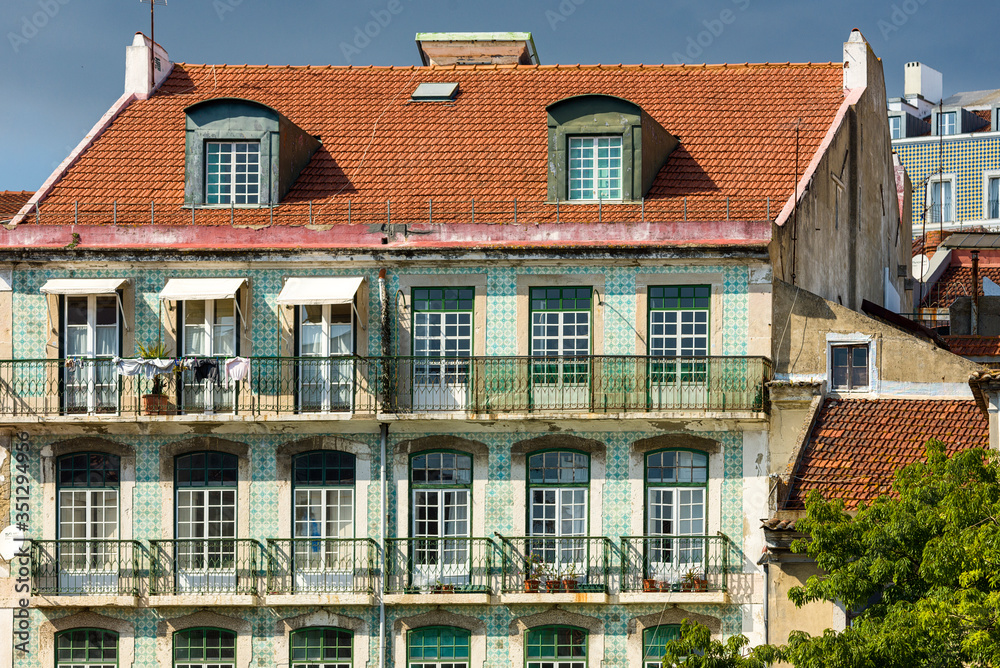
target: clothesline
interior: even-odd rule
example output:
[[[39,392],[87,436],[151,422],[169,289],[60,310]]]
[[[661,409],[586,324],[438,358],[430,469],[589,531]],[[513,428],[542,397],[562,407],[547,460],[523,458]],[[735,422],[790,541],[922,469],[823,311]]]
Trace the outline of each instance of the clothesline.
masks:
[[[111,358],[119,376],[141,376],[151,379],[158,375],[167,374],[177,370],[194,372],[196,381],[210,380],[219,385],[231,386],[235,383],[250,378],[250,359],[236,356],[224,359],[220,364],[219,359],[186,357],[180,358]]]

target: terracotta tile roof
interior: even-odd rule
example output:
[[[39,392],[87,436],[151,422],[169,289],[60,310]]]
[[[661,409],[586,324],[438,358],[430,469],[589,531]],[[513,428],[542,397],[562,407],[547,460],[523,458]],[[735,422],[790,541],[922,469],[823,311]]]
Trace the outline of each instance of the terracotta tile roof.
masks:
[[[988,447],[988,422],[975,401],[887,399],[873,400],[840,400],[826,399],[791,482],[792,489],[785,506],[790,509],[802,508],[809,493],[816,488],[828,498],[842,498],[851,509],[861,501],[869,502],[881,494],[890,492],[895,471],[908,464],[923,459],[925,442],[933,437],[943,440],[949,452],[975,447]]]
[[[952,353],[967,357],[977,357],[1000,356],[1000,337],[994,336],[960,336],[956,335],[943,337],[948,344]]]
[[[990,132],[992,129],[992,109],[982,109],[980,110],[971,110],[973,114],[975,114],[986,122],[986,125],[972,132]]]
[[[771,531],[795,531],[797,519],[781,519],[774,517],[776,518],[764,519],[761,520],[762,528]]]
[[[6,220],[16,215],[23,206],[30,198],[35,193],[28,191],[0,191],[0,220]]]
[[[725,197],[733,197],[731,218],[765,220],[765,198],[770,197],[772,219],[790,194],[795,147],[794,120],[801,119],[799,168],[804,169],[829,128],[844,98],[840,63],[695,66],[465,66],[440,68],[217,66],[180,63],[151,100],[132,102],[55,186],[46,203],[71,207],[74,201],[149,207],[150,199],[166,209],[183,203],[185,108],[199,101],[222,97],[247,98],[272,107],[324,142],[282,203],[314,202],[316,211],[345,210],[349,198],[356,213],[367,205],[384,213],[387,199],[393,201],[393,219],[407,220],[407,205],[420,208],[413,220],[427,220],[427,201],[433,197],[435,213],[476,201],[478,222],[484,218],[488,200],[538,205],[536,219],[556,221],[555,207],[542,205],[547,195],[547,104],[575,95],[597,93],[618,96],[636,103],[681,141],[656,179],[647,198],[647,215],[660,202],[664,211],[657,220],[684,220],[683,198],[687,196],[687,220],[726,220]],[[420,82],[459,82],[461,91],[454,102],[411,103],[408,97]],[[561,220],[597,219],[595,207],[562,207]],[[603,220],[614,220],[615,208],[604,206]]]
[[[949,307],[956,297],[971,296],[972,270],[970,266],[963,266],[951,265],[944,272],[931,289],[924,301],[924,306],[928,307],[945,308]],[[982,278],[987,277],[994,282],[1000,284],[1000,266],[979,266],[980,282],[978,289],[979,295],[983,296]]]

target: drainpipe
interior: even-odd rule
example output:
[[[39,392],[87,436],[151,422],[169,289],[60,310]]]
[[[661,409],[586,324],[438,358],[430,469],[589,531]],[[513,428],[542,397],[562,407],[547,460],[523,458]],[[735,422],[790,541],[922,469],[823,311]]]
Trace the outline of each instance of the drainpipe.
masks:
[[[388,423],[380,422],[380,480],[381,510],[380,529],[381,579],[382,585],[379,595],[379,655],[378,664],[379,668],[385,668],[386,634],[386,619],[384,597],[384,580],[387,566],[385,548],[386,541],[387,503],[387,447]],[[380,318],[382,382],[383,404],[383,412],[388,406],[390,393],[388,389],[389,372],[388,368],[389,346],[389,309],[386,282],[386,269],[379,269],[378,279],[380,306]]]
[[[979,288],[980,287],[979,270],[979,255],[977,250],[971,251],[972,267],[972,281],[971,292],[972,296],[971,315],[971,328],[970,333],[973,335],[978,335]]]
[[[763,642],[765,645],[769,644],[769,594],[770,590],[769,571],[769,564],[766,560],[763,565],[764,575],[764,581],[763,612]]]

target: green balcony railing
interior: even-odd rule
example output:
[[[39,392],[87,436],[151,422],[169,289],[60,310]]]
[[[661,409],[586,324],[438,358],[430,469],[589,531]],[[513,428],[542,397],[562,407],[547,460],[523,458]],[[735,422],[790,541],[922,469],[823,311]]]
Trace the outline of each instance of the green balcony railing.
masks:
[[[61,539],[57,540],[32,540],[30,547],[32,595],[89,596],[138,596],[141,574],[142,548],[139,542],[128,540],[105,540]]]
[[[252,357],[248,379],[227,383],[225,375],[195,374],[192,362],[152,378],[119,375],[110,359],[26,360],[0,361],[0,417],[79,415],[114,416],[342,414],[374,416],[378,413],[432,414],[461,412],[479,414],[650,412],[679,411],[768,411],[766,384],[773,377],[770,361],[761,357],[701,357],[585,356],[577,357],[370,358],[352,357]],[[203,358],[212,364],[221,369],[224,358]]]
[[[370,539],[297,538],[293,539],[267,539],[267,592],[271,594],[295,594],[336,593],[373,594],[378,563],[378,547],[376,542]]]
[[[730,553],[732,546],[730,539],[724,535],[711,536],[629,536],[621,538],[621,591],[627,592],[726,592]]]
[[[150,595],[215,594],[258,594],[258,580],[262,577],[263,549],[255,539],[210,538],[199,539],[150,540]]]
[[[502,589],[503,593],[558,593],[589,592],[608,593],[610,585],[611,541],[604,537],[577,536],[569,537],[540,536],[528,537],[500,537],[503,552]]]
[[[496,547],[491,539],[472,537],[446,537],[442,538],[392,538],[386,540],[385,549],[386,574],[384,587],[386,593],[485,593],[491,591],[490,582]]]

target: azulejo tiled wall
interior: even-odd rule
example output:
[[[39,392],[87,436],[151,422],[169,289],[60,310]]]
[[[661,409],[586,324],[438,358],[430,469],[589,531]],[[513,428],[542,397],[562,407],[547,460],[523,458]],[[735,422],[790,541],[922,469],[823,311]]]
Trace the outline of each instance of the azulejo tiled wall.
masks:
[[[983,171],[1000,169],[1000,137],[991,133],[990,136],[926,141],[893,142],[893,148],[910,177],[912,189],[912,219],[915,232],[920,232],[927,207],[926,185],[928,178],[936,176],[939,172],[944,175],[953,174],[957,177],[953,202],[955,221],[978,221],[984,218],[984,192]],[[930,224],[931,218],[928,211],[926,223]]]
[[[353,270],[307,269],[228,269],[224,270],[186,269],[135,269],[110,272],[106,269],[59,269],[14,271],[13,318],[13,353],[15,359],[37,359],[45,357],[46,327],[50,320],[45,297],[39,290],[51,278],[95,278],[112,276],[133,279],[136,293],[134,325],[137,343],[156,343],[161,312],[159,293],[170,277],[246,277],[252,282],[252,355],[277,356],[279,349],[279,327],[277,299],[284,278],[291,276],[365,276],[370,283],[368,335],[371,355],[381,352],[378,321],[380,310],[376,269]],[[416,268],[410,273],[429,274],[487,274],[487,355],[516,355],[516,284],[518,275],[571,274],[605,274],[605,310],[604,327],[605,353],[611,355],[635,355],[636,300],[635,278],[638,273],[691,274],[694,281],[699,273],[723,274],[723,350],[712,354],[745,355],[747,351],[749,321],[748,300],[748,267],[741,265],[729,266],[671,266],[658,268],[493,266],[486,268]],[[393,303],[399,287],[399,271],[388,274],[388,294]]]

